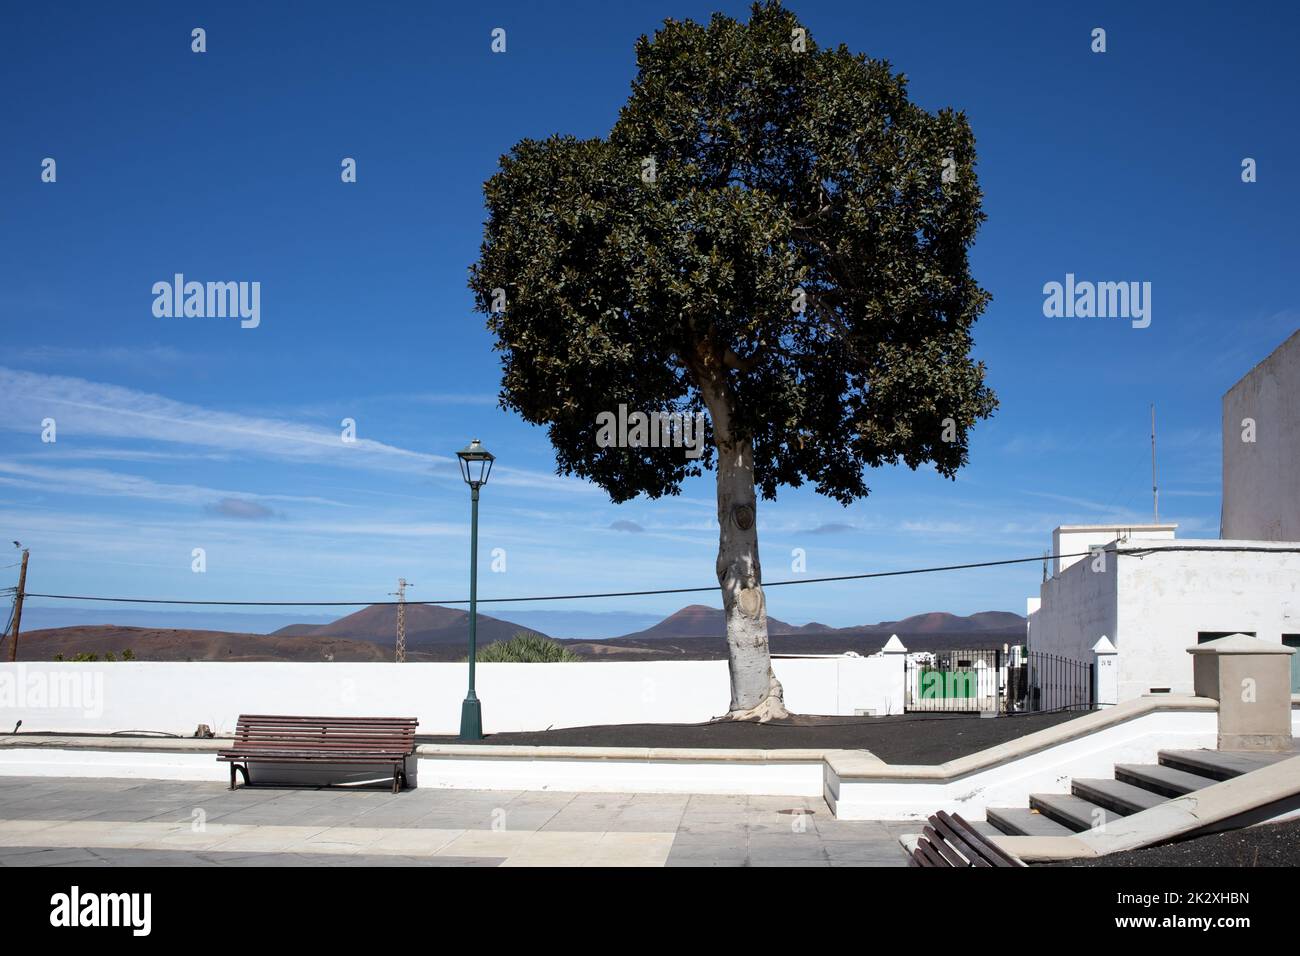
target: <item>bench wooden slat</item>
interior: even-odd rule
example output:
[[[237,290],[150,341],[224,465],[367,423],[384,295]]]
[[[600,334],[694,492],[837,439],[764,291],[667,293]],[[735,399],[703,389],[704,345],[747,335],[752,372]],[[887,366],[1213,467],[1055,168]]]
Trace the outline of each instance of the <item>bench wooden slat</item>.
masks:
[[[384,764],[392,766],[400,766],[401,761],[383,761],[372,758],[343,758],[345,759],[327,761],[332,765],[336,766],[351,765],[374,766],[378,764]],[[295,756],[278,756],[264,760],[263,763],[284,764],[322,764],[320,757]],[[244,767],[245,761],[241,758],[230,761],[233,766]]]
[[[363,748],[355,747],[325,749],[288,746],[263,746],[265,747],[238,748],[219,751],[223,754],[234,755],[247,754],[258,757],[270,754],[278,754],[282,753],[312,755],[322,759],[341,757],[352,755],[362,755],[381,756],[385,759],[392,757],[403,757],[409,755],[410,749],[385,747],[379,748],[367,747]]]
[[[224,752],[249,752],[253,753],[270,750],[296,750],[323,754],[332,753],[342,753],[358,751],[375,752],[408,753],[412,750],[410,746],[394,746],[386,744],[355,744],[320,746],[309,745],[302,742],[288,741],[275,742],[265,741],[221,749]]]
[[[953,825],[950,818],[945,814],[935,814],[931,819],[941,835],[941,838],[953,844],[957,849],[969,862],[961,865],[975,867],[989,867],[993,865],[980,845],[982,838],[977,833],[974,839],[964,832],[959,832]]]
[[[406,740],[394,740],[390,738],[376,738],[368,740],[316,741],[300,738],[282,738],[278,739],[254,739],[238,741],[223,750],[253,749],[267,747],[297,747],[321,751],[359,749],[392,749],[409,751],[413,742],[413,737]]]
[[[927,840],[922,839],[918,843],[914,853],[919,865],[923,867],[945,867],[949,865],[935,851],[930,845]]]
[[[1010,867],[1024,867],[1024,863],[1010,855],[974,828],[971,824],[958,814],[949,814],[945,811],[939,811],[936,815],[942,823],[948,823],[962,832],[966,840],[975,845],[993,866]]]
[[[930,846],[942,856],[947,865],[951,867],[964,868],[969,865],[966,858],[955,848],[948,843],[930,826],[926,826],[923,835],[927,840]]]
[[[370,717],[319,715],[312,716],[242,714],[238,720],[250,722],[293,723],[323,723],[331,725],[363,724],[372,725],[387,724],[418,725],[418,718],[391,717]]]
[[[1016,859],[992,842],[958,814],[950,814],[945,811],[940,811],[931,816],[909,860],[909,864],[924,867],[990,868],[995,867],[1025,867],[1024,863]]]

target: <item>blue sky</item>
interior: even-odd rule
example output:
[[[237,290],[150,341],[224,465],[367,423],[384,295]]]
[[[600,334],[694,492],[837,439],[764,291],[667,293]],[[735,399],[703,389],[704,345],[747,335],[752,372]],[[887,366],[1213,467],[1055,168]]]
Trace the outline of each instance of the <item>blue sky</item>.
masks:
[[[467,576],[468,496],[451,456],[475,435],[500,456],[482,508],[482,597],[710,584],[717,543],[711,474],[673,499],[612,505],[598,488],[557,476],[546,435],[495,407],[498,361],[465,285],[482,233],[481,185],[510,146],[525,136],[606,134],[629,90],[635,39],[666,17],[705,19],[714,9],[746,17],[748,4],[714,2],[482,4],[461,12],[429,4],[50,4],[1,12],[0,195],[0,529],[32,548],[30,591],[239,600],[381,600],[403,574],[415,600],[464,596]],[[987,221],[972,251],[973,272],[994,298],[974,334],[1002,408],[973,432],[970,465],[955,482],[899,467],[874,474],[872,496],[847,508],[799,489],[758,510],[765,577],[791,578],[791,549],[805,549],[809,577],[1040,554],[1059,523],[1150,518],[1148,403],[1159,406],[1162,512],[1186,537],[1218,535],[1221,395],[1300,324],[1295,281],[1297,203],[1294,39],[1300,19],[1293,4],[1079,5],[1070,13],[1035,5],[792,3],[815,39],[891,60],[921,106],[965,109],[976,134]],[[1023,610],[1042,573],[1030,566],[771,591],[768,611],[784,620],[849,625],[932,611]],[[235,319],[155,318],[151,286],[179,272],[192,279],[261,282],[261,325],[243,330]],[[1152,283],[1152,322],[1043,317],[1043,285],[1070,272],[1082,279]],[[563,610],[660,615],[699,596],[561,604]],[[205,27],[209,52],[191,53],[190,30]],[[342,158],[357,159],[358,182],[340,183]],[[340,421],[355,418],[359,442],[340,443]],[[1107,29],[1107,53],[1089,51],[1092,28]],[[1242,158],[1258,161],[1258,182],[1241,182]],[[490,549],[505,548],[506,572],[489,571]],[[40,182],[43,158],[57,160],[57,183]],[[490,52],[492,28],[506,29],[506,53]],[[190,571],[194,547],[206,549],[207,573]],[[41,442],[43,418],[57,420],[57,442]]]

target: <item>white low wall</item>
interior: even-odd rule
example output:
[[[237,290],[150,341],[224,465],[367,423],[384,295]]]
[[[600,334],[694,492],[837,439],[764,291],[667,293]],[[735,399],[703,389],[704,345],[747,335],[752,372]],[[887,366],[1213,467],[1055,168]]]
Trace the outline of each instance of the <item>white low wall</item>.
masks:
[[[424,788],[526,791],[664,793],[695,794],[730,794],[816,797],[823,793],[824,765],[822,759],[781,759],[779,752],[768,752],[767,759],[700,759],[693,755],[675,759],[664,754],[640,759],[573,757],[517,758],[469,757],[419,758],[419,785]]]
[[[185,781],[203,781],[226,784],[229,776],[229,765],[216,760],[214,752],[147,751],[138,749],[114,751],[83,748],[27,747],[0,748],[0,776],[18,776],[139,779]]]
[[[1116,763],[1156,764],[1160,749],[1214,749],[1217,739],[1217,713],[1213,711],[1157,711],[1100,729],[1094,733],[976,771],[946,779],[927,779],[922,776],[885,776],[892,771],[883,767],[879,779],[837,774],[834,758],[826,760],[824,797],[838,819],[867,820],[924,819],[940,809],[974,820],[984,820],[987,807],[1027,807],[1030,793],[1067,793],[1070,781],[1077,778],[1112,778]]]
[[[150,731],[190,736],[199,724],[208,724],[217,735],[233,732],[239,713],[419,717],[421,734],[457,734],[467,679],[467,665],[451,663],[297,663],[141,662],[88,663],[23,662],[0,664],[0,733],[8,733],[20,719],[23,731],[101,732]],[[587,662],[563,664],[479,664],[476,689],[482,702],[484,731],[490,733],[605,724],[702,722],[725,713],[730,698],[727,661],[670,661],[666,662]],[[903,713],[903,655],[864,657],[778,658],[773,662],[789,707],[797,713],[834,715]]]
[[[707,759],[695,754],[635,757],[630,754],[621,758],[569,756],[526,757],[514,756],[416,756],[408,770],[408,783],[422,788],[556,792],[731,794],[816,797],[823,792],[823,760],[791,753],[788,760],[778,753],[741,755]],[[0,747],[0,776],[119,778],[210,782],[225,787],[229,778],[229,765],[215,760],[215,753],[133,749],[107,750],[80,746]],[[314,771],[295,768],[293,772],[273,774],[277,783],[320,785],[341,780],[338,769]],[[385,771],[367,775],[384,783],[391,774]],[[254,770],[254,783],[267,783]]]

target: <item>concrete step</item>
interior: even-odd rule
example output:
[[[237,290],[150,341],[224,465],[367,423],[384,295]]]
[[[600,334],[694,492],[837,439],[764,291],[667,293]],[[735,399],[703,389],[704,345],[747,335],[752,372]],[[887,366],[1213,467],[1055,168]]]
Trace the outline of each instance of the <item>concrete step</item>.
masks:
[[[1262,753],[1242,751],[1201,750],[1161,750],[1158,755],[1160,764],[1166,766],[1222,781],[1269,766],[1281,760],[1296,756],[1295,752],[1277,753]]]
[[[991,823],[984,821],[968,821],[977,832],[984,836],[1002,835],[1004,833]]]
[[[1122,764],[1115,767],[1115,776],[1117,780],[1137,786],[1170,798],[1181,796],[1220,782],[1213,778],[1163,765],[1137,764]]]
[[[1025,808],[986,808],[986,814],[989,823],[999,832],[1009,835],[1044,836],[1068,836],[1074,831],[1041,814]]]
[[[1078,832],[1089,830],[1104,825],[1125,815],[1101,806],[1088,800],[1072,795],[1042,793],[1030,795],[1030,807],[1047,816],[1073,831]]]
[[[1122,815],[1136,813],[1150,808],[1166,801],[1165,797],[1129,783],[1113,779],[1095,778],[1077,778],[1072,781],[1071,790],[1074,795]]]

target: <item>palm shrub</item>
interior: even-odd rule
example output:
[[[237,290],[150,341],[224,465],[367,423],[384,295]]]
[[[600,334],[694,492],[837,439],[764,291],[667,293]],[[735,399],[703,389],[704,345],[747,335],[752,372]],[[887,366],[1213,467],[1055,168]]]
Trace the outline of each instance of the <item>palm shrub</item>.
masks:
[[[533,632],[519,631],[510,640],[491,643],[477,652],[476,660],[485,663],[547,663],[578,662],[580,658],[554,640]]]

